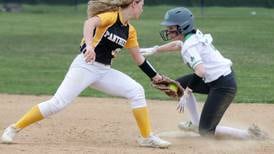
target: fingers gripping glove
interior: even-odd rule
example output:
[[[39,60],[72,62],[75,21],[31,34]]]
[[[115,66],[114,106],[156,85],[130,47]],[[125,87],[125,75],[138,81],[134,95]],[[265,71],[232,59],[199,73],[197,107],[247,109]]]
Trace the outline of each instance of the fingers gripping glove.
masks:
[[[155,88],[158,89],[163,92],[170,97],[175,98],[179,98],[183,95],[184,91],[179,82],[178,82],[167,77],[163,75],[162,76],[162,80],[156,81],[152,81],[151,85]]]

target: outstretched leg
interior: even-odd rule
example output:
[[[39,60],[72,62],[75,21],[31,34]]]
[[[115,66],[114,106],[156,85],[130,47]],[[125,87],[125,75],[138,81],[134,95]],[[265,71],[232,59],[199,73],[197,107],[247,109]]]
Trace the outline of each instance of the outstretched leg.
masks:
[[[96,80],[100,78],[100,72],[96,73],[93,72],[94,67],[86,64],[83,60],[81,55],[76,57],[64,79],[54,96],[52,98],[33,107],[23,116],[16,123],[11,125],[7,128],[5,130],[1,138],[3,143],[11,143],[17,132],[30,125],[49,116],[58,112],[63,109],[71,103],[74,99],[76,97],[87,87]],[[82,66],[86,66],[88,68],[83,68]],[[81,67],[78,67],[80,63]]]
[[[138,141],[137,139],[138,143],[142,146],[153,147],[167,148],[170,144],[170,143],[161,139],[153,134],[152,132],[150,119],[149,115],[149,111],[146,103],[144,90],[142,86],[134,80],[127,75],[117,70],[113,69],[107,73],[104,77],[97,81],[92,84],[91,87],[109,94],[122,97],[127,98],[131,101],[131,105],[132,111],[141,135],[142,136]]]

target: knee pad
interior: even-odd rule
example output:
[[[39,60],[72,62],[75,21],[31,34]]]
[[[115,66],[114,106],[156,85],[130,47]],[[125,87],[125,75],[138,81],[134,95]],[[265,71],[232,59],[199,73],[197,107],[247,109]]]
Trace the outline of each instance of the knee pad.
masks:
[[[144,107],[146,106],[145,94],[144,89],[139,83],[136,83],[134,88],[128,92],[129,99],[132,101],[131,106],[131,108],[135,108]]]
[[[45,118],[58,112],[65,108],[65,107],[70,103],[66,102],[60,98],[59,98],[55,96],[50,99],[50,100],[43,102],[39,104],[38,105],[39,108],[41,113]]]

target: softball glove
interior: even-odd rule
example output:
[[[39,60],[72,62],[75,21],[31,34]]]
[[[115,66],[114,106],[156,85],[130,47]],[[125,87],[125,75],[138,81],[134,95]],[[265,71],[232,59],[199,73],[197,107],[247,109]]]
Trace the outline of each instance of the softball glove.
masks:
[[[179,98],[184,94],[184,89],[183,89],[178,81],[173,80],[166,76],[162,75],[162,80],[156,81],[152,81],[151,86],[157,89],[158,89],[163,92],[170,97],[178,99]]]

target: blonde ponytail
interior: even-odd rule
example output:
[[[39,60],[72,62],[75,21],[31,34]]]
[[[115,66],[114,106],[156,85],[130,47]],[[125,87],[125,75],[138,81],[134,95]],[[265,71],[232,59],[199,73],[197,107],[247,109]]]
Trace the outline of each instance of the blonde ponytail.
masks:
[[[131,4],[134,0],[90,0],[88,3],[88,7],[87,11],[88,17],[89,18],[101,13],[111,11],[117,11],[120,7],[123,8],[124,8]]]

